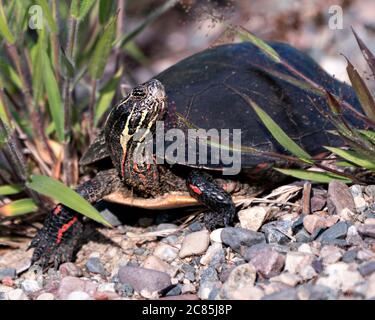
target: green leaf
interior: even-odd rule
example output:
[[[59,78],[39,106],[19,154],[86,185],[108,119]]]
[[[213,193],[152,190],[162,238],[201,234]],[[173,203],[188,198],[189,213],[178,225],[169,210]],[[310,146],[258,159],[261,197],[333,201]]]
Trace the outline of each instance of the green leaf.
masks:
[[[34,212],[35,212],[39,209],[32,199],[27,198],[25,199],[16,200],[12,202],[1,207],[0,208],[0,216],[12,217],[29,213]]]
[[[52,69],[51,63],[48,55],[46,51],[42,51],[43,67],[43,77],[44,85],[46,89],[48,98],[48,102],[52,118],[55,124],[57,135],[60,142],[64,141],[64,112],[59,89],[55,75]]]
[[[352,181],[349,179],[335,174],[324,172],[320,172],[310,171],[299,169],[284,169],[276,168],[274,169],[286,175],[292,176],[299,179],[313,181],[321,183],[328,183],[334,179],[339,180],[346,183],[350,183]]]
[[[45,32],[43,28],[38,34],[38,41],[36,45],[31,49],[32,69],[32,74],[33,96],[36,105],[38,105],[42,94],[43,88],[43,72],[44,64],[43,57],[44,59],[43,53],[45,46],[44,47],[45,41]]]
[[[281,63],[281,58],[277,52],[270,46],[265,42],[259,38],[249,31],[245,29],[242,27],[228,27],[232,30],[238,35],[241,40],[250,42],[257,47],[265,54],[270,57],[273,61],[277,63]]]
[[[375,162],[370,159],[363,156],[353,151],[345,150],[339,148],[331,147],[324,147],[328,150],[346,160],[360,167],[365,168],[371,170],[375,170]]]
[[[108,58],[112,49],[113,42],[115,38],[116,26],[117,16],[111,18],[107,25],[104,29],[104,31],[98,42],[96,46],[91,60],[89,66],[89,73],[93,79],[100,79],[103,74]]]
[[[375,101],[370,92],[367,86],[362,78],[358,72],[347,58],[346,59],[348,64],[346,69],[353,87],[356,93],[362,107],[367,116],[373,121],[375,121]]]
[[[82,20],[84,19],[94,4],[95,4],[96,0],[81,0],[81,4],[79,12],[79,19]]]
[[[18,89],[22,90],[22,83],[18,75],[11,65],[7,62],[1,59],[0,62],[0,67],[1,73],[5,75]]]
[[[367,138],[371,143],[375,144],[375,131],[367,130],[358,130],[360,133],[361,134]]]
[[[99,5],[99,23],[103,25],[107,23],[109,18],[111,17],[114,12],[116,2],[115,1],[101,0],[100,0]]]
[[[0,33],[3,38],[10,44],[14,44],[15,43],[15,39],[10,30],[8,26],[8,25],[4,9],[2,1],[0,1]]]
[[[6,185],[0,186],[0,195],[2,195],[3,196],[16,194],[22,192],[23,190],[22,186],[20,185],[12,184],[14,185]]]
[[[95,115],[94,122],[96,126],[98,122],[109,107],[115,94],[116,90],[117,87],[121,78],[123,70],[120,68],[112,79],[108,81],[108,82],[100,91],[100,93],[97,105],[95,109]]]
[[[50,8],[48,4],[47,0],[36,0],[36,3],[41,6],[43,14],[43,18],[46,18],[47,21],[52,33],[56,33],[57,31],[57,26],[55,20],[53,16]]]
[[[74,191],[60,182],[49,177],[40,175],[31,175],[31,182],[26,183],[26,186],[35,191],[44,195],[52,198],[70,208],[106,226],[111,226],[90,203]]]
[[[290,138],[288,136],[273,120],[267,113],[263,110],[252,100],[247,96],[243,94],[232,88],[234,90],[244,98],[257,114],[263,123],[270,132],[275,139],[287,150],[302,160],[312,165],[311,156]]]

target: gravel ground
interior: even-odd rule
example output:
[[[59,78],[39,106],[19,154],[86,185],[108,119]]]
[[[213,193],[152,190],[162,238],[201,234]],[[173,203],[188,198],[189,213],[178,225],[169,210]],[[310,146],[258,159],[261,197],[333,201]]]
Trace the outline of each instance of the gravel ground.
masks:
[[[30,263],[31,251],[25,251],[26,246],[16,250],[10,250],[0,257],[0,299],[25,300],[79,299],[83,300],[132,299],[201,299],[205,300],[240,299],[258,300],[281,299],[375,299],[375,185],[365,187],[357,185],[349,187],[337,181],[333,181],[325,188],[307,183],[283,186],[257,201],[253,200],[243,203],[239,212],[239,220],[234,226],[215,230],[209,233],[200,221],[201,214],[185,216],[183,224],[159,223],[154,219],[143,217],[133,226],[119,225],[113,229],[99,228],[97,234],[82,246],[74,263],[65,263],[56,270],[51,269],[43,275],[34,270],[26,271]]]

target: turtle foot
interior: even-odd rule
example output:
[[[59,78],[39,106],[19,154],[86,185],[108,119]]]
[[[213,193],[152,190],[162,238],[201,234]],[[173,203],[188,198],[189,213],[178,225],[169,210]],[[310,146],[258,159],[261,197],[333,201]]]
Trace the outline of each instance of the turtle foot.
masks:
[[[43,226],[31,242],[28,249],[35,248],[30,265],[37,265],[44,269],[46,269],[52,262],[56,269],[63,262],[71,261],[78,241],[82,233],[82,224],[77,213],[70,209],[64,206],[59,204],[55,208],[47,217]]]

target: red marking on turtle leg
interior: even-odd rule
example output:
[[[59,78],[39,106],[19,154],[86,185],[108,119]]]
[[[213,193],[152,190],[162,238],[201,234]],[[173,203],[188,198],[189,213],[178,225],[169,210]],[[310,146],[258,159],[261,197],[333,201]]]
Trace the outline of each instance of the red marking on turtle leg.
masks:
[[[62,210],[62,206],[61,205],[57,205],[53,210],[53,214],[58,215]]]
[[[56,244],[59,244],[62,240],[62,238],[65,232],[78,220],[77,216],[75,216],[67,223],[62,226],[58,231],[57,239],[56,240]]]
[[[189,188],[195,193],[199,195],[202,194],[202,191],[196,186],[192,184],[189,184]]]

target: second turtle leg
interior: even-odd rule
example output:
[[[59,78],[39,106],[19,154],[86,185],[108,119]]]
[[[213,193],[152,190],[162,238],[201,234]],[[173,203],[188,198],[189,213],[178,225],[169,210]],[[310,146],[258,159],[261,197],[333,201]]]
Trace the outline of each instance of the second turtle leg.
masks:
[[[35,248],[32,258],[32,265],[36,264],[44,268],[53,260],[55,268],[63,262],[71,260],[78,241],[81,237],[83,228],[82,223],[82,216],[78,213],[62,204],[58,204],[47,216],[43,226],[32,240],[29,248]],[[94,178],[78,186],[75,191],[92,204],[98,201],[106,195],[118,189],[122,183],[115,169],[99,172]]]
[[[194,170],[189,175],[187,179],[187,185],[190,195],[206,206],[210,211],[205,214],[204,221],[206,226],[210,231],[217,227],[229,226],[232,222],[235,216],[235,207],[231,195],[220,186],[214,183],[212,179],[207,175]]]

